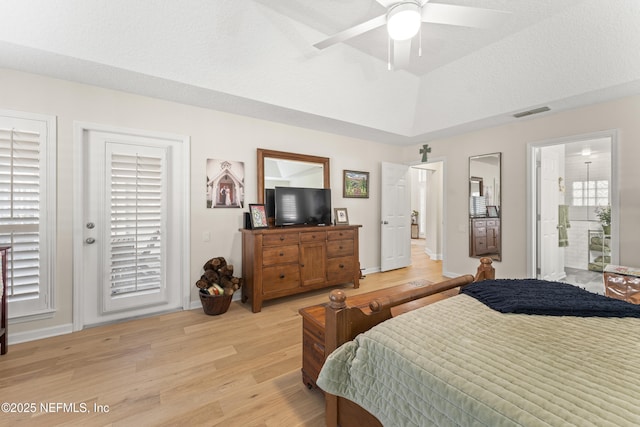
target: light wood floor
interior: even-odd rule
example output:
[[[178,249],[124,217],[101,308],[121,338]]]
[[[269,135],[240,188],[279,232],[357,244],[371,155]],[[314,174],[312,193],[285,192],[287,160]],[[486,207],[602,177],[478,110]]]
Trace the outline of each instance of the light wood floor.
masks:
[[[171,426],[176,425],[242,426],[324,426],[324,400],[319,390],[307,390],[301,379],[301,318],[298,313],[299,308],[327,301],[329,290],[325,289],[296,296],[265,302],[261,313],[252,313],[248,304],[233,302],[228,312],[219,316],[206,316],[201,309],[179,312],[93,328],[62,336],[9,346],[8,354],[0,358],[0,401],[14,403],[14,409],[21,405],[34,403],[36,408],[26,406],[30,413],[0,413],[0,425],[52,426],[57,425]],[[357,290],[349,286],[343,287],[348,295],[366,292],[419,279],[441,281],[441,262],[428,260],[422,246],[413,244],[412,267],[366,276]],[[70,411],[59,404],[75,404],[75,413]],[[94,405],[104,409],[94,413]]]

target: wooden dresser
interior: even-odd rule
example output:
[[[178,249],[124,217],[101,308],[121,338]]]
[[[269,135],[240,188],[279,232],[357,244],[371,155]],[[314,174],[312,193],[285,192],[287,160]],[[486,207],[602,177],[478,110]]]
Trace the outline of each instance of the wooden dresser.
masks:
[[[303,319],[302,342],[303,348],[302,375],[303,383],[309,388],[315,388],[317,378],[327,356],[325,352],[325,303],[300,309],[299,312]],[[361,308],[365,312],[369,312],[368,303],[374,299],[432,284],[427,281],[416,281],[370,292],[347,297],[348,306]],[[441,300],[459,293],[458,288],[406,303],[393,308],[391,312],[394,316]]]
[[[251,301],[253,313],[261,311],[263,301],[320,288],[351,282],[358,289],[360,275],[358,225],[353,226],[299,227],[290,227],[252,230],[242,229],[242,275],[243,279],[242,294],[242,302]]]
[[[479,256],[500,253],[500,218],[471,218],[471,227],[471,237],[470,241],[471,249],[470,253],[474,256]]]

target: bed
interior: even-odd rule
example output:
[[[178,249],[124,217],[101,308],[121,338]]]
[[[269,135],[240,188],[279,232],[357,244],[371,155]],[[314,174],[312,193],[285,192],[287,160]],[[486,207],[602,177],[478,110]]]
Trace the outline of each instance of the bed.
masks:
[[[542,281],[531,282],[494,280],[490,260],[484,258],[476,277],[466,276],[433,285],[428,292],[439,292],[461,286],[462,292],[454,297],[393,317],[391,313],[394,307],[425,295],[399,295],[370,302],[370,314],[348,306],[348,301],[337,291],[332,292],[326,314],[326,344],[329,355],[316,382],[326,393],[327,425],[452,426],[584,426],[640,426],[640,306],[596,295],[595,302],[589,293],[585,305],[577,309],[562,302],[582,299],[575,291],[588,293],[570,285],[559,286],[558,296],[543,298],[553,305],[522,304],[522,295],[541,287],[548,297],[556,284]],[[506,288],[512,301],[507,303],[491,294],[495,288]],[[616,307],[612,315],[606,314],[610,300]],[[486,306],[486,298],[500,310]]]

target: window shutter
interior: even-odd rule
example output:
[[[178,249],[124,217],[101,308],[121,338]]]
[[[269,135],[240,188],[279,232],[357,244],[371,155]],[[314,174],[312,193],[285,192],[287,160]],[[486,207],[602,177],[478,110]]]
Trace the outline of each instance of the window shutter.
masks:
[[[164,158],[145,155],[112,152],[111,159],[110,220],[110,292],[112,298],[137,295],[148,293],[156,293],[164,288],[163,253],[163,217],[165,201],[165,187],[163,170]]]
[[[7,261],[7,282],[9,302],[40,298],[40,229],[41,193],[40,189],[41,175],[41,134],[37,132],[22,130],[0,128],[0,246],[11,246]]]

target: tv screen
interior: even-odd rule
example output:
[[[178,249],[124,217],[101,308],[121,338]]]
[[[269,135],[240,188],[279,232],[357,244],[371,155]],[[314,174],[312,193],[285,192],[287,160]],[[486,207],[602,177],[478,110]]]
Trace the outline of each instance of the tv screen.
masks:
[[[304,188],[293,187],[276,187],[274,192],[275,216],[275,226],[294,225],[331,225],[331,194],[330,189]]]

